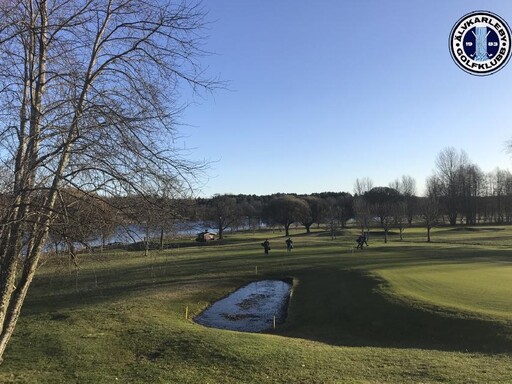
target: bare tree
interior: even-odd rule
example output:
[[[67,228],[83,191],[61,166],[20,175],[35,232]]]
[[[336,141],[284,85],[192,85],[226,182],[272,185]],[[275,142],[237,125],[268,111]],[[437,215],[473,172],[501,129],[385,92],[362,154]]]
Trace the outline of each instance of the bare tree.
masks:
[[[309,206],[310,210],[310,215],[304,215],[302,223],[306,229],[307,233],[310,233],[310,228],[313,223],[319,224],[323,219],[325,214],[326,208],[326,202],[320,198],[313,196],[306,196],[302,198]]]
[[[91,249],[92,244],[99,240],[102,248],[105,242],[105,238],[113,234],[117,224],[116,219],[116,211],[100,197],[92,193],[88,194],[78,190],[72,189],[64,189],[59,192],[59,196],[54,211],[54,218],[50,227],[49,235],[56,248],[56,253],[58,253],[60,244],[62,250],[67,250],[70,257],[74,259],[76,255],[75,248],[75,244]]]
[[[404,197],[405,205],[405,216],[406,214],[408,224],[412,226],[412,221],[416,212],[416,204],[417,200],[416,193],[416,182],[414,178],[408,175],[402,175],[401,179],[397,179],[389,184],[389,187],[395,189]]]
[[[247,223],[248,228],[254,232],[257,228],[261,228],[261,218],[262,214],[263,204],[260,200],[251,198],[252,196],[243,201],[240,205],[240,211],[246,220],[246,225]]]
[[[325,200],[326,202],[325,216],[326,228],[329,232],[332,240],[336,240],[336,231],[342,226],[340,218],[340,208],[335,198],[334,197],[330,197]]]
[[[393,223],[397,210],[397,205],[402,201],[402,197],[396,189],[385,187],[375,187],[366,192],[363,197],[365,201],[369,204],[369,210],[372,216],[377,218],[381,226],[384,230],[384,242],[388,243],[388,235],[389,229]]]
[[[361,233],[365,233],[365,230],[369,232],[370,223],[372,219],[372,215],[370,211],[370,205],[362,196],[353,198],[353,205],[354,217],[357,223],[361,228]]]
[[[436,176],[440,183],[441,191],[441,201],[443,201],[444,209],[451,225],[455,225],[460,212],[461,204],[460,205],[461,189],[461,169],[465,167],[469,162],[467,155],[464,151],[457,152],[454,147],[447,147],[440,152],[436,160],[436,165],[437,169]]]
[[[392,208],[393,221],[393,225],[399,229],[400,242],[403,240],[403,234],[405,226],[407,222],[407,205],[406,201],[398,201]]]
[[[434,176],[427,179],[427,196],[421,199],[419,208],[420,214],[423,219],[425,226],[427,230],[427,242],[431,242],[431,229],[438,223],[439,215],[439,198],[441,194],[443,189],[442,182],[438,177]]]
[[[242,214],[241,207],[238,205],[235,197],[228,195],[216,195],[210,200],[208,202],[205,208],[204,217],[205,221],[209,226],[217,229],[219,239],[223,239],[223,234],[226,229],[233,226],[242,219]]]
[[[427,231],[427,242],[431,242],[431,230],[438,222],[439,213],[438,208],[439,210],[439,205],[438,200],[434,197],[427,197],[422,199],[420,204],[420,208],[421,216],[425,224]]]
[[[511,209],[510,200],[512,188],[512,175],[508,170],[504,170],[497,168],[488,175],[488,181],[487,185],[488,189],[487,195],[491,197],[491,210],[490,214],[496,223],[510,222],[510,211]]]
[[[466,224],[476,224],[478,219],[478,207],[479,199],[485,191],[485,178],[483,173],[477,165],[473,164],[465,164],[460,167],[459,173],[460,209],[466,221]]]
[[[0,360],[14,329],[24,300],[35,273],[53,218],[60,190],[71,187],[87,192],[95,191],[104,196],[128,193],[160,193],[163,181],[174,180],[174,185],[181,188],[192,180],[201,165],[186,160],[174,145],[176,116],[182,108],[176,101],[181,82],[208,90],[215,84],[202,78],[202,70],[197,60],[200,54],[198,33],[203,25],[204,13],[200,7],[183,3],[173,7],[169,1],[121,0],[15,0],[0,2],[0,146],[1,162],[12,167],[14,171],[10,181],[12,201],[6,215],[6,224],[0,228]]]
[[[289,236],[289,231],[290,225],[296,222],[303,222],[308,220],[307,218],[311,216],[310,206],[304,200],[292,195],[285,195],[283,196],[276,196],[271,199],[266,207],[266,215],[270,221],[280,224],[284,226],[286,236]]]
[[[354,194],[360,196],[364,195],[367,191],[370,191],[373,187],[373,182],[370,178],[366,177],[361,178],[361,179],[357,178],[354,184]]]

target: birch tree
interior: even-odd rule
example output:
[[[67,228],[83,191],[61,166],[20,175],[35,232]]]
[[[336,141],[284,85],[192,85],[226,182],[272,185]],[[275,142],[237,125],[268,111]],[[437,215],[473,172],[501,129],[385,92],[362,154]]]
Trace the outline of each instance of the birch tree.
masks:
[[[0,360],[3,355],[19,316],[21,308],[35,274],[53,218],[60,189],[70,188],[105,196],[129,193],[159,193],[162,180],[174,179],[176,188],[188,187],[202,165],[188,160],[175,147],[175,122],[181,106],[177,101],[178,92],[185,84],[210,90],[216,83],[204,78],[199,64],[201,35],[205,15],[200,7],[184,3],[175,5],[168,1],[119,0],[7,0],[0,2],[0,165],[14,171],[8,182],[9,204],[4,214],[0,231]]]

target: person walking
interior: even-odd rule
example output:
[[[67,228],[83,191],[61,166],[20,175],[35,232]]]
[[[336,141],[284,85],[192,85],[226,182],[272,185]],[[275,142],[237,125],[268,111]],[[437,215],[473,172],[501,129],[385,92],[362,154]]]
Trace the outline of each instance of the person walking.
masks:
[[[292,242],[291,238],[289,238],[285,241],[286,243],[287,251],[290,252],[293,248],[293,240]]]
[[[357,244],[356,249],[362,249],[363,247],[364,241],[364,237],[363,235],[359,235],[356,240]]]
[[[267,239],[261,244],[264,248],[264,251],[265,255],[268,255],[271,248],[268,239]]]
[[[356,241],[358,245],[357,244],[356,249],[363,249],[363,245],[369,246],[368,245],[368,241],[367,243],[368,236],[367,232],[365,232],[357,237]]]

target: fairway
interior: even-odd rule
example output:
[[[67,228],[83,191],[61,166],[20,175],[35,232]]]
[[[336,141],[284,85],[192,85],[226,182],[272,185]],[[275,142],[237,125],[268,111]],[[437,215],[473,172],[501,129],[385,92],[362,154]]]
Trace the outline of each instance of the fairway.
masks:
[[[285,250],[285,237],[279,232],[232,233],[219,245],[152,251],[145,258],[142,251],[81,254],[78,272],[67,260],[52,259],[45,264],[34,283],[0,372],[0,383],[410,383],[459,383],[512,382],[512,279],[512,267],[507,246],[469,245],[480,232],[439,231],[439,243],[425,244],[423,230],[410,230],[402,243],[395,236],[385,245],[377,233],[363,250],[353,250],[356,231],[348,230],[334,241],[322,230],[308,235],[299,228],[291,233],[295,247],[291,253]],[[264,333],[244,333],[208,328],[194,322],[193,318],[210,304],[253,280],[293,278],[294,288],[286,322],[275,330]],[[260,242],[268,237],[273,247],[269,255],[264,255]],[[511,237],[512,230],[507,228],[499,232],[505,242]]]

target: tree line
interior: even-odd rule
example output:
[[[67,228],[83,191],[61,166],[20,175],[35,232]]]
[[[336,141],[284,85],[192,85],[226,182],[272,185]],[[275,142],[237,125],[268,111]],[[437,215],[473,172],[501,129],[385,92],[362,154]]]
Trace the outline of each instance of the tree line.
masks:
[[[237,195],[229,194],[218,195],[208,198],[177,197],[157,195],[142,196],[136,195],[107,197],[92,193],[84,193],[71,188],[61,190],[55,209],[55,218],[51,225],[49,239],[55,246],[55,251],[62,250],[74,255],[74,244],[87,246],[93,238],[103,246],[121,225],[139,224],[146,232],[146,240],[158,233],[160,247],[164,247],[164,239],[177,233],[177,228],[200,229],[212,229],[222,240],[226,230],[256,230],[266,228],[283,230],[288,237],[292,226],[302,226],[308,234],[313,227],[328,231],[332,239],[349,224],[357,227],[364,232],[376,227],[383,231],[386,243],[390,229],[396,230],[402,240],[406,228],[414,225],[425,227],[427,240],[431,242],[430,231],[436,225],[512,224],[512,173],[498,168],[486,174],[470,160],[464,151],[458,151],[453,148],[445,148],[437,155],[435,172],[427,179],[425,196],[418,196],[415,179],[407,174],[391,182],[386,186],[374,186],[370,177],[355,180],[353,193],[345,192],[327,192],[308,194]],[[8,207],[9,194],[1,194],[0,206]]]
[[[451,146],[440,151],[436,159],[434,172],[426,180],[426,190],[423,196],[418,195],[415,178],[407,175],[393,181],[386,186],[374,186],[370,178],[362,178],[355,181],[353,194],[346,192],[325,192],[306,195],[288,194],[277,194],[264,196],[230,195],[218,195],[208,199],[199,199],[195,201],[197,205],[197,219],[202,219],[218,232],[221,239],[225,229],[246,226],[253,229],[262,223],[268,227],[282,226],[287,237],[291,224],[302,225],[308,233],[314,224],[328,231],[334,239],[337,230],[345,228],[348,222],[354,223],[364,232],[375,226],[382,228],[384,232],[384,242],[388,241],[388,231],[392,228],[398,230],[402,240],[405,227],[414,225],[426,227],[427,241],[431,241],[430,230],[437,225],[512,224],[512,174],[507,170],[497,168],[487,173],[482,171],[463,150],[458,151]]]

